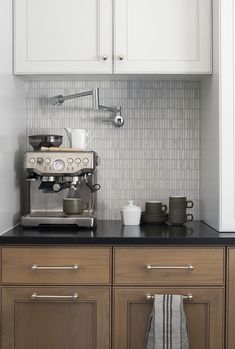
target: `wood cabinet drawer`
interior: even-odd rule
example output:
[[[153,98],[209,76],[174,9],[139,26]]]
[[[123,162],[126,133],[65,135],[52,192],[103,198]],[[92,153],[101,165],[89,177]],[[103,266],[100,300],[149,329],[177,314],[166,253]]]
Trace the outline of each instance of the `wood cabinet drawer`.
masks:
[[[224,249],[222,248],[165,248],[127,248],[117,247],[114,252],[114,280],[115,284],[164,285],[201,285],[224,284]]]
[[[35,248],[2,248],[2,265],[3,283],[41,284],[110,284],[110,264],[111,248],[52,248]]]

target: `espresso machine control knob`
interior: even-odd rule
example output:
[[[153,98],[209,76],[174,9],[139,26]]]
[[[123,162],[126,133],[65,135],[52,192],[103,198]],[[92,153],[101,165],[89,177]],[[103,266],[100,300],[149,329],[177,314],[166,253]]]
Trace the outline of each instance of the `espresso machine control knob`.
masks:
[[[55,160],[54,165],[53,164],[55,170],[58,171],[62,171],[64,169],[65,165],[64,161],[59,159],[57,160]]]
[[[53,185],[53,189],[55,192],[59,192],[61,189],[61,188],[60,184],[56,183]]]

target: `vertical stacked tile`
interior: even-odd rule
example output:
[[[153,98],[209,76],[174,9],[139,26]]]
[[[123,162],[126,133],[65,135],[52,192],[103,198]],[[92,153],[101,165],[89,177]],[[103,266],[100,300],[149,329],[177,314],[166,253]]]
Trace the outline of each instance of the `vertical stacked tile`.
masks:
[[[133,200],[144,208],[144,201],[157,199],[167,203],[169,195],[185,195],[195,202],[193,213],[195,218],[199,219],[199,153],[200,93],[200,83],[195,81],[128,80],[107,81],[63,81],[37,80],[29,82],[28,95],[28,134],[35,134],[44,132],[64,134],[64,146],[69,146],[63,127],[84,128],[95,136],[89,147],[100,155],[100,165],[98,171],[98,180],[102,187],[98,194],[98,216],[102,219],[120,219],[119,210],[129,198]],[[92,97],[87,97],[71,100],[58,107],[48,106],[47,97],[59,94],[65,95],[88,90],[95,87],[100,87],[100,100],[103,105],[112,106],[122,106],[125,125],[121,128],[115,128],[110,124],[101,121],[108,118],[109,114],[104,111],[92,111]]]

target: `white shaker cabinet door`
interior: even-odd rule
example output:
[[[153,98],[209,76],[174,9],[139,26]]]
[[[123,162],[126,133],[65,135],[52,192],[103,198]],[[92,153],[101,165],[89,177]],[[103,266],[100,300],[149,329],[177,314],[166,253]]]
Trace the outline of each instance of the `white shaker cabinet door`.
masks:
[[[202,73],[211,73],[212,67],[211,68],[212,35],[211,31],[212,23],[212,7],[211,0],[115,0],[115,6],[114,12],[115,22],[114,32],[115,44],[115,73],[158,73],[163,74]]]
[[[15,74],[25,74],[29,73],[50,74],[77,73],[81,74],[86,73],[112,73],[112,2],[109,0],[15,0],[14,3],[14,70]]]

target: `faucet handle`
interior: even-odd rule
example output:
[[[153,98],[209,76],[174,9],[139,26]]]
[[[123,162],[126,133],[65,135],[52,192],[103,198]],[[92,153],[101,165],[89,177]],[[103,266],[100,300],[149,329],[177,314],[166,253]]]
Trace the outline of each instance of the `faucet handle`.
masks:
[[[123,126],[124,122],[124,118],[120,115],[119,114],[117,115],[117,114],[113,116],[115,117],[110,117],[106,119],[103,119],[103,122],[107,123],[111,123],[114,125],[112,126],[119,127]]]

